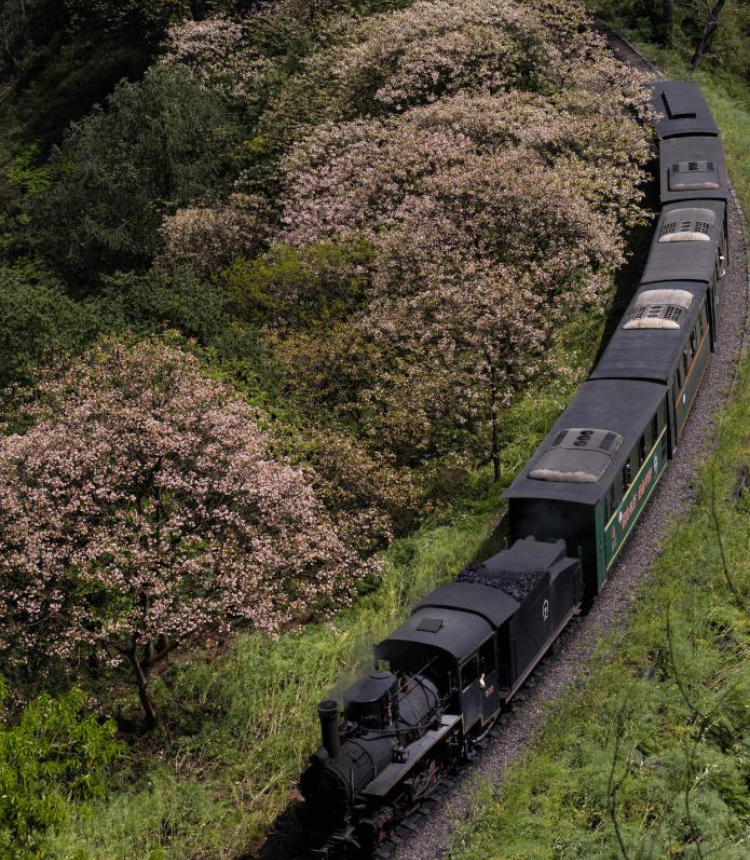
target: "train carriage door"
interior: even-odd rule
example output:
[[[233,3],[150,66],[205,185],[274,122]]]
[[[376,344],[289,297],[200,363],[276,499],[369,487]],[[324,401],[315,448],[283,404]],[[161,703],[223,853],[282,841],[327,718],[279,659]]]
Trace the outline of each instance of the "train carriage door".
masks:
[[[494,635],[480,648],[478,657],[479,661],[479,681],[481,704],[481,715],[483,723],[487,722],[494,716],[500,705],[499,686],[496,659],[496,643]]]
[[[468,732],[479,720],[481,711],[478,658],[477,654],[474,654],[460,666],[461,710],[464,722],[464,731]]]

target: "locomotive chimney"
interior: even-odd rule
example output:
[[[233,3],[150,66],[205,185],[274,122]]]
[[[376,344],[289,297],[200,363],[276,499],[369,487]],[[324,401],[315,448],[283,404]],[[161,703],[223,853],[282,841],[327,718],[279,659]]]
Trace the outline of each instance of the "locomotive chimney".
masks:
[[[324,700],[318,704],[318,712],[321,725],[322,743],[331,758],[334,758],[340,754],[341,748],[338,721],[338,706],[335,700]]]

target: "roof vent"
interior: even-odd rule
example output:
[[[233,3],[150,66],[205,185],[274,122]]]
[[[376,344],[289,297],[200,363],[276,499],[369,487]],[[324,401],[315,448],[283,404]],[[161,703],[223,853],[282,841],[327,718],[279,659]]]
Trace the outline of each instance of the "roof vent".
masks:
[[[425,632],[436,633],[443,627],[443,620],[434,618],[424,617],[417,626],[417,630]]]
[[[693,299],[692,294],[684,290],[670,289],[658,289],[646,291],[638,295],[633,306],[627,314],[623,328],[627,330],[640,329],[679,329],[684,313],[690,308]]]
[[[672,87],[668,90],[662,91],[662,99],[666,108],[668,115],[671,119],[683,119],[696,118],[695,96],[681,87]]]
[[[672,165],[669,169],[669,190],[674,191],[708,190],[721,188],[715,162],[705,160],[703,161],[680,162]]]
[[[708,209],[698,208],[675,209],[666,214],[659,235],[659,243],[666,243],[688,241],[710,241],[710,232],[715,220],[715,213]]]
[[[549,448],[544,452],[528,475],[531,479],[555,482],[584,483],[593,483],[599,480],[609,464],[612,456],[622,442],[622,436],[611,431],[595,429],[576,429],[563,431],[557,434]]]

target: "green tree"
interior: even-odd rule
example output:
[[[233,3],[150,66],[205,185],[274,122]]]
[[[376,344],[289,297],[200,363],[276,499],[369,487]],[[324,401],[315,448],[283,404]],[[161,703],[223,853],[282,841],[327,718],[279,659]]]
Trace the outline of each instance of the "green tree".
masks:
[[[97,275],[120,269],[145,269],[162,242],[159,230],[163,217],[201,195],[217,181],[225,167],[226,139],[232,132],[227,116],[217,97],[202,89],[184,69],[153,67],[140,83],[121,82],[107,101],[107,109],[97,108],[81,122],[73,124],[62,146],[52,153],[53,183],[31,206],[45,248],[53,262],[70,277],[89,281]]]
[[[73,805],[105,794],[105,770],[124,749],[115,739],[115,726],[111,721],[101,724],[93,715],[85,715],[85,696],[81,690],[75,689],[58,698],[44,694],[29,704],[15,723],[0,722],[0,855],[8,860],[34,860],[42,856],[41,847],[46,832],[64,824]],[[8,701],[9,693],[6,682],[0,676],[0,707]]]
[[[14,383],[30,383],[36,369],[63,353],[78,353],[94,340],[100,329],[115,324],[110,314],[105,314],[102,304],[93,300],[78,302],[70,298],[58,283],[50,279],[30,280],[12,268],[0,268],[0,318],[4,322],[0,328],[0,389]]]

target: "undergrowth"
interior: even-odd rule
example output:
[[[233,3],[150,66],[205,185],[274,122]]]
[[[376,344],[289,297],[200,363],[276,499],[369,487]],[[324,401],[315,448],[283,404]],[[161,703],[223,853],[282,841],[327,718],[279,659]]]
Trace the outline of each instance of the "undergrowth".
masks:
[[[721,418],[717,447],[700,472],[697,504],[677,523],[654,564],[652,579],[640,587],[628,625],[610,634],[588,664],[589,674],[550,707],[545,727],[522,761],[508,772],[499,791],[485,784],[473,799],[471,818],[460,826],[450,854],[456,860],[574,860],[646,860],[664,858],[739,860],[750,853],[750,503],[746,492],[736,504],[731,494],[737,467],[750,461],[750,357],[744,356],[731,401]],[[741,84],[700,73],[698,79],[722,132],[732,180],[747,211],[750,206],[750,164],[745,155],[750,126],[750,94]],[[666,73],[681,77],[677,57],[641,45]]]

